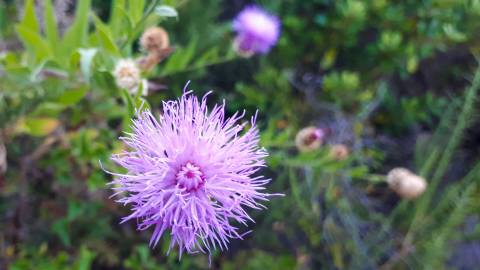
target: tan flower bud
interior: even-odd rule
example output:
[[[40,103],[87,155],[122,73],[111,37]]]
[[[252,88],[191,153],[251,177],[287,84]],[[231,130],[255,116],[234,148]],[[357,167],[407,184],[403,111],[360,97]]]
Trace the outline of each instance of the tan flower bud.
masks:
[[[339,161],[344,160],[349,157],[350,152],[347,146],[343,144],[334,144],[336,145],[332,145],[329,152],[329,155],[332,159],[337,160]]]
[[[313,126],[309,126],[300,130],[297,134],[295,140],[296,147],[297,147],[299,151],[303,152],[307,152],[312,151],[317,149],[321,146],[323,142],[324,134],[323,130]]]
[[[387,178],[387,182],[390,188],[394,191],[401,197],[407,199],[414,199],[418,197],[425,192],[427,187],[427,183],[425,179],[413,173],[407,169],[403,168],[394,168],[388,173]]]
[[[140,45],[147,51],[151,53],[157,53],[169,47],[169,38],[168,34],[163,28],[159,27],[151,27],[147,29],[146,29],[140,39]]]

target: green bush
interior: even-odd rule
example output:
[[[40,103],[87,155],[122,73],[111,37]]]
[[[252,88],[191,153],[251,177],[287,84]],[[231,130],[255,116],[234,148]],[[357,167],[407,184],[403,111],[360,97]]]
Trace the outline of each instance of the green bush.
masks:
[[[0,269],[209,269],[208,255],[184,255],[180,261],[176,249],[167,256],[169,236],[164,236],[155,250],[148,247],[149,231],[136,232],[134,222],[118,224],[130,209],[115,203],[109,185],[111,178],[103,169],[116,166],[109,160],[110,154],[121,152],[125,146],[116,139],[129,129],[136,109],[149,107],[157,113],[163,101],[180,96],[187,80],[198,95],[213,89],[212,99],[217,102],[225,100],[229,113],[246,108],[249,117],[258,109],[258,124],[261,131],[261,143],[270,153],[263,173],[273,179],[267,190],[286,196],[272,199],[265,211],[250,211],[256,223],[249,226],[254,231],[243,240],[233,240],[228,251],[215,251],[211,259],[211,269],[397,269],[472,268],[479,264],[460,266],[468,260],[451,256],[458,246],[466,242],[478,244],[478,221],[473,230],[461,232],[470,219],[478,219],[478,158],[472,149],[478,149],[478,141],[471,146],[467,142],[476,139],[476,111],[480,74],[474,59],[479,47],[480,0],[410,0],[402,1],[370,0],[258,1],[262,6],[280,17],[282,24],[280,43],[268,54],[245,59],[235,54],[230,20],[248,1],[113,0],[109,1],[78,0],[64,13],[58,11],[60,0],[0,2],[0,170],[2,166],[2,145],[6,146],[6,173],[0,172]],[[119,59],[146,57],[138,41],[144,30],[158,24],[168,31],[173,52],[152,69],[142,71],[141,77],[147,81],[151,92],[146,96],[119,88],[112,73]],[[403,200],[388,189],[384,175],[393,167],[407,167],[428,181],[427,191],[415,200]],[[295,148],[295,136],[300,129],[311,124],[324,129],[327,134],[321,147],[313,152],[301,153]],[[335,159],[330,150],[337,144],[347,145],[349,152],[345,159]],[[65,27],[60,20],[72,21]]]

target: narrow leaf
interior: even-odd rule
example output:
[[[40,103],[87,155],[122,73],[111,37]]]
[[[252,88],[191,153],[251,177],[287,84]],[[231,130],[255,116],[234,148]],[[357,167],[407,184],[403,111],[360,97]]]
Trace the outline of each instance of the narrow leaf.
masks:
[[[125,0],[113,0],[112,6],[110,11],[112,15],[110,17],[109,22],[109,26],[112,32],[116,37],[121,33],[123,29],[121,29],[123,20],[125,18],[123,12],[122,14],[122,10],[124,10],[125,6]]]
[[[145,1],[143,0],[129,0],[129,15],[134,24],[138,23],[142,18],[145,5]]]
[[[64,58],[68,59],[75,49],[81,46],[86,45],[88,29],[88,18],[91,5],[91,0],[83,0],[79,1],[76,9],[74,21],[71,26],[65,34],[62,43],[62,51]]]
[[[93,16],[92,16],[95,26],[97,35],[101,43],[103,48],[107,51],[117,56],[121,55],[117,46],[114,41],[113,35],[111,31],[108,26],[103,23],[98,17],[93,14]]]
[[[20,39],[26,48],[32,55],[37,63],[48,58],[53,54],[47,42],[37,33],[22,25],[17,25],[16,28],[17,33]]]
[[[52,48],[56,48],[58,44],[58,31],[56,18],[54,12],[53,6],[51,0],[45,0],[45,32],[48,40]]]
[[[24,15],[22,20],[19,25],[21,25],[27,29],[36,33],[39,33],[39,25],[37,19],[36,20],[35,7],[34,0],[26,0],[25,2]]]

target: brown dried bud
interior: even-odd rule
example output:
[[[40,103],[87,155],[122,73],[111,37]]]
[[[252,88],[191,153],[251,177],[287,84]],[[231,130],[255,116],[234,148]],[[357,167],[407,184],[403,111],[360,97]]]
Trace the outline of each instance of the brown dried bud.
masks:
[[[296,147],[297,147],[299,151],[304,152],[309,152],[317,149],[322,145],[324,136],[325,134],[322,129],[313,126],[309,126],[300,130],[297,134],[295,140]]]
[[[344,160],[349,157],[350,152],[347,146],[343,144],[334,144],[336,145],[332,145],[329,152],[329,155],[332,159],[337,160],[339,161]]]
[[[163,28],[159,27],[151,27],[147,29],[146,29],[140,39],[140,43],[143,48],[150,53],[158,53],[163,50],[168,48],[169,46],[169,38],[168,34]]]
[[[418,197],[425,192],[427,187],[427,183],[425,179],[413,173],[407,169],[403,168],[394,168],[388,173],[387,178],[387,182],[390,188],[394,191],[401,197],[407,199],[414,199]]]
[[[146,56],[138,60],[138,66],[144,71],[149,71],[164,59],[170,55],[174,50],[174,49],[169,47],[169,48],[164,49],[157,51],[152,51]]]
[[[146,56],[138,60],[138,65],[142,71],[148,71],[150,70],[156,65],[160,62],[160,55],[156,53],[151,53]]]

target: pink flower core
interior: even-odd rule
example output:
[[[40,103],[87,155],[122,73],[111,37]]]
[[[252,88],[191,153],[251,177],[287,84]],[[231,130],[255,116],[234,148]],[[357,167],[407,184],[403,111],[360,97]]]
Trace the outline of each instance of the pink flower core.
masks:
[[[187,192],[195,191],[203,185],[205,181],[204,176],[199,167],[196,166],[189,162],[188,162],[183,166],[182,166],[176,176],[177,185],[181,187],[181,188],[185,188]]]

